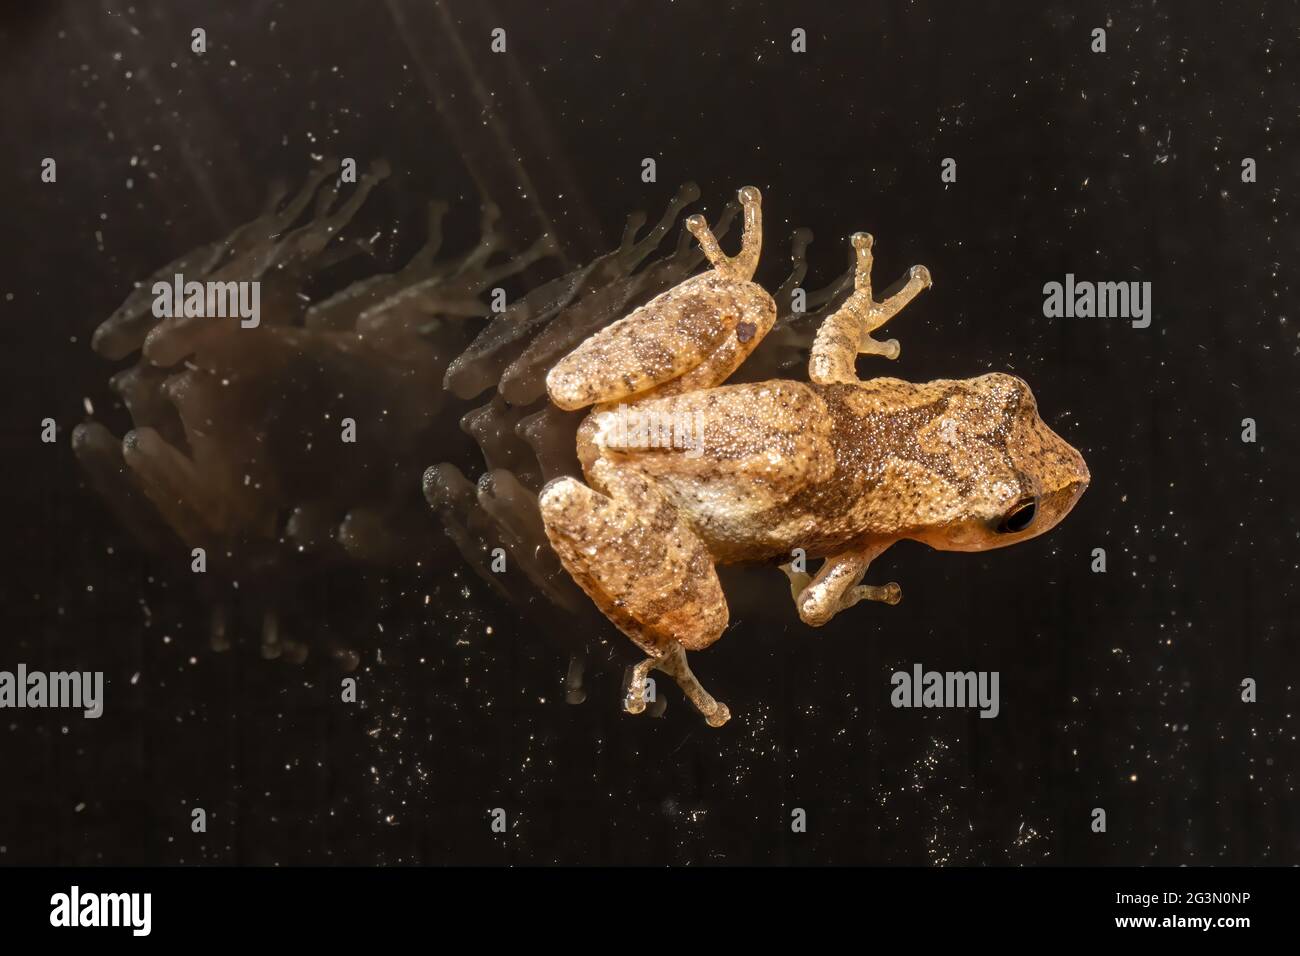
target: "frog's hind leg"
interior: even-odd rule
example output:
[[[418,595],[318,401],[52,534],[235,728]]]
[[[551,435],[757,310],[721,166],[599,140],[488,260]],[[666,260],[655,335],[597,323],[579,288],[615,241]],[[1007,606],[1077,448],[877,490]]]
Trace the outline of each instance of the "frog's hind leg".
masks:
[[[720,385],[760,343],[776,320],[776,306],[770,295],[746,278],[752,274],[760,244],[760,202],[757,190],[747,186],[741,193],[746,220],[743,250],[734,258],[725,257],[708,227],[694,217],[687,223],[715,267],[715,273],[703,273],[659,295],[624,318],[596,332],[551,368],[546,378],[547,391],[556,406],[568,410],[618,401],[695,390]]]
[[[856,251],[855,290],[839,309],[825,320],[819,329],[812,348],[809,367],[810,380],[819,384],[850,384],[859,382],[855,365],[858,354],[874,354],[895,360],[901,351],[897,340],[878,341],[869,334],[886,323],[923,290],[932,284],[928,268],[918,265],[910,268],[908,282],[894,295],[882,302],[876,302],[872,295],[871,278],[873,237],[865,233],[856,233],[850,239]]]
[[[730,719],[730,712],[726,705],[715,700],[702,686],[691,670],[687,661],[685,650],[680,643],[674,641],[657,656],[649,656],[633,668],[632,678],[627,691],[626,708],[629,713],[640,714],[646,709],[646,682],[650,670],[657,669],[673,677],[695,706],[706,718],[706,722],[713,727],[720,727]]]
[[[728,608],[707,547],[679,513],[644,477],[600,460],[592,469],[592,479],[599,491],[567,476],[545,485],[538,498],[546,534],[565,568],[604,614],[649,656],[635,668],[629,695],[629,712],[638,713],[644,709],[644,681],[652,667],[672,675],[712,726],[721,726],[730,716],[728,709],[705,691],[686,664],[684,651],[705,648],[720,637],[728,621]]]

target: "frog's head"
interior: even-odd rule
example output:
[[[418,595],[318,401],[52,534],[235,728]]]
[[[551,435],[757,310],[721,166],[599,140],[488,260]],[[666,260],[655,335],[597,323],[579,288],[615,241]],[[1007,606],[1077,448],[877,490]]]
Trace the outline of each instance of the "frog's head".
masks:
[[[925,530],[915,537],[941,550],[979,551],[1002,547],[1038,536],[1054,527],[1068,514],[1089,484],[1090,474],[1082,455],[1041,421],[1034,398],[1027,384],[1015,376],[994,373],[963,383],[965,390],[946,415],[963,451],[952,460],[962,489],[960,505],[948,521]]]

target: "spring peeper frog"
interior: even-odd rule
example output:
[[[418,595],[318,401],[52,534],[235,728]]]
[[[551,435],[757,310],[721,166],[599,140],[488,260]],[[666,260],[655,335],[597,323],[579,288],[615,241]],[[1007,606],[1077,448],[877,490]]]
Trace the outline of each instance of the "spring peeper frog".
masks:
[[[898,604],[899,586],[861,584],[869,565],[896,541],[911,538],[941,550],[980,551],[1021,542],[1050,530],[1071,510],[1091,479],[1082,456],[1042,422],[1028,385],[1007,373],[915,384],[890,377],[859,381],[854,363],[861,352],[897,359],[899,344],[870,337],[931,283],[927,268],[915,265],[899,292],[878,303],[871,291],[872,236],[855,233],[855,292],[821,325],[810,353],[809,383],[781,380],[727,386],[722,384],[761,341],[776,319],[774,300],[752,280],[761,246],[760,193],[751,186],[739,191],[745,217],[741,252],[726,257],[702,216],[686,221],[713,266],[593,335],[553,367],[546,380],[550,399],[564,410],[595,406],[578,431],[578,451],[586,483],[569,476],[550,481],[538,495],[546,533],[565,568],[608,618],[649,655],[634,668],[626,708],[642,712],[646,676],[654,668],[674,677],[711,726],[722,726],[731,713],[694,678],[684,654],[716,642],[729,622],[715,564],[783,561],[800,619],[815,627],[862,600]],[[814,577],[797,569],[796,551],[824,561]]]

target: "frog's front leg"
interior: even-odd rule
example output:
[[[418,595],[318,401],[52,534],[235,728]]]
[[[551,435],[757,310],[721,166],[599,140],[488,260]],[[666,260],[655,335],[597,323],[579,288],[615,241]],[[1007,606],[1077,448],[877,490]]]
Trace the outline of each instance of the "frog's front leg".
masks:
[[[809,373],[811,381],[820,384],[854,384],[859,382],[855,366],[858,354],[877,354],[895,360],[901,351],[897,340],[878,341],[869,334],[887,322],[932,282],[928,269],[919,265],[911,267],[906,285],[884,302],[876,302],[872,295],[871,281],[873,237],[865,233],[856,233],[850,239],[856,251],[855,290],[839,309],[824,321],[818,332],[811,351]]]
[[[883,586],[861,585],[861,580],[871,562],[894,542],[888,541],[828,557],[814,578],[805,572],[795,571],[791,564],[781,565],[790,580],[792,594],[800,617],[808,626],[818,627],[825,624],[840,611],[851,607],[863,600],[879,601],[893,605],[901,601],[901,589],[897,583],[891,582]]]
[[[676,509],[647,479],[628,468],[601,460],[593,465],[591,477],[599,491],[567,476],[545,485],[538,498],[546,533],[563,566],[607,617],[649,655],[635,668],[629,694],[629,712],[638,713],[644,709],[644,683],[650,668],[671,674],[712,726],[722,726],[730,717],[728,709],[705,691],[686,664],[685,651],[705,648],[720,637],[728,621],[727,605],[707,547]]]

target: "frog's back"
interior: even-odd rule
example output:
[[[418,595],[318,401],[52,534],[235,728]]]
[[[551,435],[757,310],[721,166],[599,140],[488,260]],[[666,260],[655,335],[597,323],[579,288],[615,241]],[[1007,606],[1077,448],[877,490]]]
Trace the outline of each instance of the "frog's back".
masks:
[[[826,553],[867,533],[891,531],[880,522],[881,510],[866,506],[891,442],[903,440],[894,417],[875,422],[873,412],[914,405],[925,396],[915,390],[925,388],[896,380],[877,380],[859,385],[820,385],[784,380],[726,386],[645,400],[624,408],[606,408],[594,431],[595,444],[650,478],[689,519],[718,561],[726,563],[788,558],[791,548],[802,547],[811,557]],[[885,428],[881,435],[872,432],[877,423]]]
[[[786,541],[799,538],[810,530],[814,517],[788,514],[789,503],[806,489],[824,481],[833,472],[832,428],[823,399],[806,383],[778,380],[725,386],[604,407],[591,418],[591,451],[645,474],[687,516],[718,561],[732,562],[765,559],[781,552]]]
[[[936,493],[935,488],[961,485],[964,467],[977,468],[979,461],[963,463],[947,430],[959,426],[969,414],[969,404],[981,407],[989,395],[1000,403],[1002,375],[970,380],[940,380],[919,384],[891,378],[827,385],[781,380],[725,386],[636,402],[628,409],[650,421],[649,433],[600,427],[597,444],[651,479],[689,519],[720,563],[787,559],[795,546],[815,558],[868,539],[906,536],[920,526],[950,520],[949,509],[960,505],[960,495]],[[690,436],[688,441],[663,441],[664,434]]]

